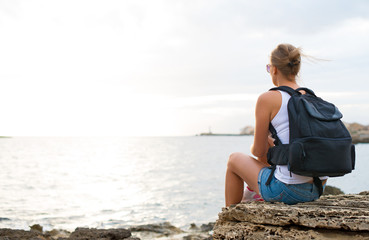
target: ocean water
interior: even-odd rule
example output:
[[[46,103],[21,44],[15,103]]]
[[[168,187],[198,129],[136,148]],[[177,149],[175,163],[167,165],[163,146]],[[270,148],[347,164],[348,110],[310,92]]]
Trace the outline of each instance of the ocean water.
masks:
[[[201,224],[215,221],[224,204],[224,179],[227,160],[230,153],[235,152],[249,153],[249,149],[253,139],[251,136],[197,137],[188,137],[26,137],[0,138],[0,228],[29,229],[30,225],[41,224],[45,230],[64,229],[72,231],[77,227],[113,228],[168,221],[174,225],[186,229],[192,223]],[[358,193],[368,189],[369,175],[364,171],[369,168],[369,144],[357,144],[356,149],[357,154],[356,171],[343,177],[329,179],[328,184],[341,188],[346,193]]]

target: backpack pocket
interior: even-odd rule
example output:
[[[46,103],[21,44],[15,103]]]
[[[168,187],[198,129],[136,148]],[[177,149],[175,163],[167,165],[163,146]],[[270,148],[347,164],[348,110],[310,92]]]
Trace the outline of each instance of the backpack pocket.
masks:
[[[289,167],[290,171],[296,174],[312,177],[329,176],[331,177],[340,176],[351,172],[355,161],[352,154],[353,151],[351,145],[351,138],[347,138],[333,139],[317,137],[311,137],[307,138],[299,139],[290,144],[289,153]]]
[[[319,120],[326,121],[333,121],[341,119],[343,116],[342,114],[334,104],[325,101],[321,99],[316,98],[314,102],[313,100],[309,101],[307,100],[303,98],[301,99],[306,110],[309,114],[310,116]]]
[[[289,144],[283,144],[279,145],[269,148],[267,155],[267,159],[269,164],[272,165],[287,165],[288,163],[288,156],[289,156],[288,152],[289,148]]]

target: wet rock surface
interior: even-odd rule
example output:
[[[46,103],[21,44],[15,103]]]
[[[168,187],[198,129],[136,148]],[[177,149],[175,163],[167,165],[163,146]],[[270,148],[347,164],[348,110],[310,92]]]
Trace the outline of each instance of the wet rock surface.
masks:
[[[165,236],[167,236],[181,233],[184,232],[180,229],[172,225],[168,222],[163,222],[165,223],[154,224],[150,224],[135,226],[130,228],[131,231],[134,232],[149,232],[161,234]]]
[[[77,228],[73,233],[69,233],[63,230],[54,230],[47,232],[42,232],[39,227],[38,229],[28,231],[20,230],[4,229],[0,229],[0,240],[57,240],[119,240],[139,240],[139,238],[135,238],[131,236],[131,232],[126,229],[109,229]],[[30,229],[36,229],[33,225]]]
[[[30,239],[35,240],[42,240],[47,239],[44,235],[37,232],[31,231],[18,230],[6,229],[0,229],[0,240],[26,240]]]
[[[212,240],[212,230],[215,223],[202,224],[200,227],[193,223],[187,231],[181,229],[174,226],[168,222],[163,222],[163,223],[134,226],[127,229],[120,228],[116,229],[106,229],[84,228],[77,228],[74,232],[69,232],[65,230],[59,230],[43,231],[43,227],[41,225],[37,224],[30,226],[30,231],[7,229],[0,229],[0,240],[146,240],[150,239],[171,240]]]
[[[123,229],[97,229],[81,228],[77,228],[70,236],[67,240],[90,240],[88,239],[95,240],[126,240],[134,240],[132,239],[138,240],[138,238],[131,238],[131,233],[129,230]]]
[[[213,239],[346,239],[350,238],[359,239],[369,239],[369,192],[364,192],[356,195],[330,195],[322,196],[319,200],[312,202],[293,205],[286,205],[282,203],[254,202],[244,203],[231,206],[223,209],[215,225]]]
[[[136,236],[143,240],[155,239],[168,240],[212,240],[212,230],[215,223],[202,224],[199,228],[195,223],[190,224],[188,231],[185,231],[172,225],[168,222],[163,222],[165,223],[141,225],[139,226],[134,226],[130,228],[132,235]]]

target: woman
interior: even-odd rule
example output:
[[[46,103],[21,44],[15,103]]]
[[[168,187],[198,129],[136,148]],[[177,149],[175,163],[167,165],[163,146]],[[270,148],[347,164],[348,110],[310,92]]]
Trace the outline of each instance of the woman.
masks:
[[[259,200],[257,193],[266,201],[275,202],[273,201],[283,202],[287,204],[295,204],[301,202],[313,201],[319,198],[319,192],[317,187],[313,183],[313,178],[290,173],[286,165],[277,165],[275,172],[270,185],[266,186],[265,184],[272,170],[268,167],[267,158],[267,154],[269,147],[274,146],[274,139],[270,136],[269,129],[270,122],[276,130],[278,137],[284,145],[289,143],[289,125],[287,108],[287,104],[290,97],[288,93],[281,91],[269,91],[260,95],[256,103],[255,114],[256,120],[254,138],[254,142],[251,148],[251,152],[257,159],[241,153],[232,153],[228,161],[227,168],[225,186],[225,196],[226,206],[239,203],[243,200]],[[300,69],[302,52],[299,49],[289,44],[280,44],[271,52],[270,64],[267,65],[267,71],[271,74],[272,81],[275,86],[286,86],[296,89],[300,87],[296,82],[296,77]],[[324,189],[327,177],[321,177]],[[244,181],[248,186],[244,192]]]

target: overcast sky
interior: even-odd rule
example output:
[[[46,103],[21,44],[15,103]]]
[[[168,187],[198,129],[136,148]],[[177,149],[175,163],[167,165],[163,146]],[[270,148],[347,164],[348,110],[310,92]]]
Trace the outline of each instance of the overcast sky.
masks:
[[[269,60],[270,52],[280,43],[289,43],[302,48],[306,54],[330,61],[302,62],[301,84],[311,88],[321,97],[335,103],[344,114],[344,121],[369,124],[369,85],[368,81],[369,37],[369,1],[298,1],[294,0],[274,1],[187,0],[107,1],[75,0],[71,1],[37,0],[31,1],[0,0],[0,135],[21,136],[83,136],[87,135],[150,136],[169,136],[192,135],[210,130],[221,133],[238,133],[245,125],[254,125],[254,105],[259,94],[273,87],[265,66]]]

